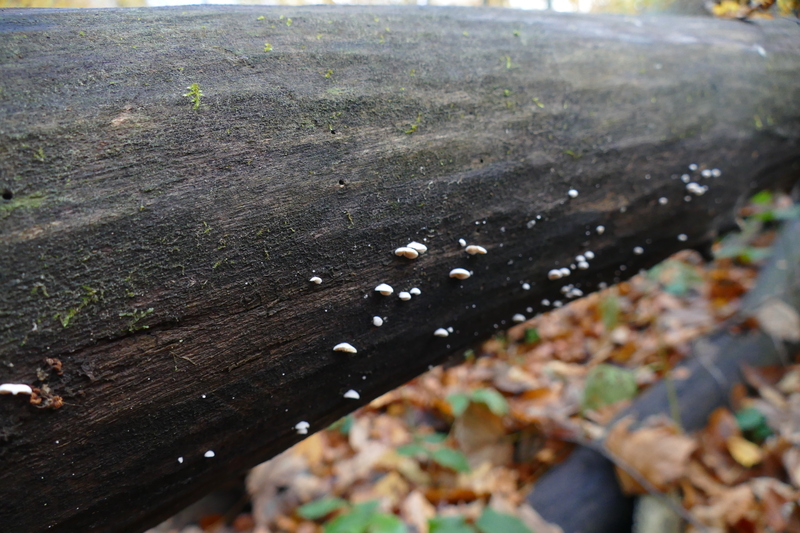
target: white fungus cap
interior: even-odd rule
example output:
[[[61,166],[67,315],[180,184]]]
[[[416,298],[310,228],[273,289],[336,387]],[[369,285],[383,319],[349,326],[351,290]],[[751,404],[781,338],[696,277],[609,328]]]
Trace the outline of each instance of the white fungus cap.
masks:
[[[596,228],[596,232],[598,235],[602,235],[605,231],[605,227],[602,225],[598,225]]]
[[[352,399],[356,400],[360,399],[360,394],[356,391],[352,389],[351,389],[344,393],[343,397],[347,399]]]
[[[383,321],[384,322],[382,318],[378,316],[374,316],[372,320],[373,325],[377,327],[379,327],[383,325]]]
[[[410,293],[405,291],[403,291],[398,294],[398,295],[401,300],[406,301],[410,300],[412,297]]]
[[[316,276],[309,278],[309,281],[316,284],[320,284],[322,283],[322,279],[320,277]]]
[[[579,192],[575,189],[570,189],[568,192],[568,196],[571,198],[576,198],[579,194]]]
[[[355,347],[348,343],[339,343],[333,347],[333,351],[349,353],[357,353],[357,351]]]
[[[450,271],[449,275],[451,278],[464,279],[469,278],[472,274],[471,272],[465,269],[461,268],[455,268]]]
[[[441,337],[448,337],[449,335],[449,331],[443,328],[439,328],[434,331],[434,336]]]
[[[215,457],[215,453],[213,450],[209,450],[204,453],[204,457],[207,458],[211,458]]]
[[[487,254],[487,250],[483,247],[478,245],[470,245],[465,248],[465,251],[469,254],[473,255],[478,254]]]
[[[308,433],[308,428],[309,430],[310,424],[306,421],[299,421],[294,427],[298,434],[300,434],[304,435]]]
[[[584,254],[587,260],[591,260],[595,258],[595,256],[594,252],[590,251],[586,251]]]
[[[551,269],[548,273],[548,279],[552,280],[556,280],[561,278],[563,275],[560,269]]]
[[[522,284],[522,289],[528,291],[526,290],[530,290],[531,287],[529,283],[526,282]]]
[[[420,254],[422,254],[426,252],[428,248],[424,244],[414,241],[413,241],[409,243],[408,242],[407,247],[415,250]]]
[[[418,257],[420,253],[416,249],[408,247],[399,247],[394,251],[395,255],[405,257],[410,259],[414,259]]]
[[[523,314],[517,313],[518,314],[514,314],[512,318],[512,321],[519,323],[523,322],[527,319],[526,318]]]
[[[589,263],[585,261],[580,261],[577,266],[578,269],[585,270],[589,268]]]
[[[561,275],[562,273],[562,277],[564,277],[569,276],[571,272],[569,268],[563,267],[560,270]]]
[[[678,240],[682,242],[686,242],[688,240],[688,236],[685,234],[679,234],[677,238]]]
[[[8,383],[0,385],[0,394],[10,394],[14,395],[21,394],[31,395],[33,391],[31,387],[27,385],[23,384],[11,384]]]
[[[410,295],[417,296],[421,294],[421,290],[419,288],[415,287],[414,287],[409,290]]]
[[[394,292],[392,287],[385,283],[382,283],[377,286],[376,286],[374,290],[386,296],[390,295]]]
[[[461,247],[465,247],[467,244],[466,240],[465,240],[462,238],[461,237],[458,241],[458,242]]]
[[[181,464],[183,463],[184,459],[182,456],[180,457],[178,457],[177,461]]]
[[[666,205],[668,202],[668,198],[664,197],[660,197],[658,201],[659,204],[662,205]]]
[[[633,252],[634,254],[639,255],[643,254],[644,250],[642,247],[638,246],[637,246],[633,248]]]

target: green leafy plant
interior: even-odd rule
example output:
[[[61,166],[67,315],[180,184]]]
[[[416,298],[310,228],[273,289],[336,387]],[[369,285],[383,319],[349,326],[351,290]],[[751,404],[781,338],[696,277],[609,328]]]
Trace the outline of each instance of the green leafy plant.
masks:
[[[182,95],[185,97],[188,97],[192,99],[194,109],[198,109],[200,106],[200,100],[203,94],[198,83],[193,83],[187,88],[188,92]]]
[[[700,286],[703,282],[702,277],[697,273],[693,267],[679,260],[667,260],[648,270],[648,277],[652,280],[660,284],[666,292],[679,296],[685,295],[691,290]]]
[[[530,529],[517,517],[496,511],[490,507],[486,507],[474,525],[467,523],[466,519],[462,516],[435,517],[428,520],[428,524],[430,533],[532,533]]]
[[[593,410],[624,400],[631,399],[636,395],[638,388],[633,372],[629,370],[608,364],[600,364],[590,370],[586,380],[582,405],[582,410]]]
[[[435,433],[423,435],[415,435],[412,443],[401,446],[396,450],[398,454],[432,461],[441,466],[459,472],[466,472],[470,470],[467,458],[459,451],[444,445],[448,435],[441,433]]]
[[[378,508],[379,502],[375,500],[354,504],[338,498],[324,498],[301,506],[297,511],[300,516],[309,520],[319,520],[324,518],[336,511],[343,510],[345,511],[325,523],[324,528],[324,533],[407,533],[407,526],[395,515],[380,512]]]
[[[463,415],[470,403],[481,403],[485,405],[496,415],[501,416],[507,414],[509,409],[508,404],[504,396],[494,389],[487,388],[473,390],[469,393],[455,393],[448,396],[447,400],[450,405],[454,415],[457,417]]]
[[[759,444],[774,433],[768,425],[766,416],[761,412],[754,408],[745,408],[735,413],[735,417],[740,428],[746,438],[751,441]]]

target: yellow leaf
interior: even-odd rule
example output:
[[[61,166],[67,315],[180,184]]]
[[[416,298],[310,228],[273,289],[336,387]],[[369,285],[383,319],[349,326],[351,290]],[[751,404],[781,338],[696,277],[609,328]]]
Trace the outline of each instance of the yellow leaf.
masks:
[[[732,457],[740,464],[745,467],[749,468],[759,463],[763,460],[763,454],[761,448],[755,444],[738,435],[733,435],[728,438],[726,442],[728,450]]]

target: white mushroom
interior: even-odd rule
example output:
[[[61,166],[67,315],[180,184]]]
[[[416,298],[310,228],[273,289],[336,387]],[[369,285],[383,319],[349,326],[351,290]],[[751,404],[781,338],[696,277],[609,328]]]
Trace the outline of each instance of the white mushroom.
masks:
[[[385,296],[389,296],[390,295],[394,292],[392,287],[387,284],[383,283],[382,283],[377,286],[376,286],[374,290]]]
[[[209,450],[204,453],[204,457],[207,458],[211,458],[215,457],[215,453],[213,450]]]
[[[412,296],[411,295],[409,292],[403,291],[398,294],[398,295],[401,300],[406,301],[410,300]]]
[[[424,254],[427,250],[427,246],[418,242],[414,241],[411,242],[407,244],[407,247],[415,250],[420,254]]]
[[[419,288],[415,287],[410,289],[409,293],[414,296],[417,296],[421,294],[421,290]]]
[[[462,238],[461,237],[458,241],[460,246],[463,247],[465,247],[467,244],[467,242]]]
[[[518,313],[514,315],[513,314],[512,321],[519,323],[524,322],[525,322],[526,318],[523,314]]]
[[[635,255],[639,255],[643,254],[644,251],[642,247],[638,246],[637,246],[633,248],[633,252]]]
[[[602,235],[604,233],[605,229],[606,228],[602,225],[598,225],[596,228],[596,232],[598,235]]]
[[[479,254],[485,254],[488,252],[487,251],[484,247],[476,245],[470,245],[465,248],[466,252],[472,255]]]
[[[571,272],[569,268],[563,267],[560,270],[561,275],[562,273],[562,277],[564,277],[569,276]]]
[[[0,394],[13,394],[11,395],[24,394],[31,395],[33,391],[31,387],[27,385],[23,384],[11,384],[8,383],[0,385]]]
[[[418,257],[420,253],[416,249],[408,247],[399,247],[394,251],[395,255],[405,257],[410,259],[414,259]]]
[[[577,264],[578,269],[585,270],[589,268],[589,263],[585,261],[582,261]]]
[[[377,327],[379,327],[383,325],[383,320],[382,318],[378,316],[374,316],[372,320],[373,325]]]
[[[310,424],[306,421],[300,421],[302,422],[298,422],[295,426],[295,430],[296,430],[298,434],[304,435],[308,433],[308,428],[309,430]]]
[[[360,394],[356,391],[352,389],[351,389],[344,393],[344,398],[349,399],[359,400],[360,398]]]
[[[442,328],[439,328],[434,331],[434,336],[441,337],[448,337],[449,333],[446,329]]]
[[[340,343],[336,345],[335,345],[333,349],[333,351],[349,353],[357,353],[357,351],[355,347],[348,343]]]
[[[316,276],[309,278],[309,281],[315,284],[320,284],[322,283],[322,279],[320,277]]]
[[[451,278],[464,279],[469,278],[472,274],[471,272],[465,269],[461,268],[455,268],[450,271],[449,275]]]
[[[549,280],[555,280],[559,279],[563,276],[560,270],[561,269],[551,269],[548,273],[547,275]]]
[[[575,189],[570,189],[568,192],[568,196],[571,198],[576,198],[579,194],[579,192]]]
[[[587,260],[591,260],[595,258],[595,254],[591,251],[586,251],[585,254],[584,254]]]

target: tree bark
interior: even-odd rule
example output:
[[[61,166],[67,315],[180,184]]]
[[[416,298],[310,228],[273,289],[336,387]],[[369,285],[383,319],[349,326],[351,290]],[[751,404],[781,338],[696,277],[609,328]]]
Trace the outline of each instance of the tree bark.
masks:
[[[685,246],[703,247],[732,224],[735,205],[756,190],[795,179],[800,161],[798,26],[782,20],[755,24],[702,19],[575,16],[483,9],[205,7],[66,11],[4,9],[0,14],[0,189],[0,381],[38,387],[38,406],[19,396],[0,396],[0,523],[14,531],[135,531],[150,526],[227,479],[299,441],[295,423],[308,421],[312,432],[509,324],[513,314],[546,312],[541,299],[564,300],[560,288],[569,283],[585,293],[633,274]],[[596,258],[561,281],[548,280],[548,270],[569,267],[588,249]],[[429,251],[416,259],[398,258],[392,250],[413,240],[425,243]],[[702,197],[686,191],[684,172],[709,189]],[[484,246],[489,254],[469,256],[457,241]],[[703,178],[687,166],[722,170],[721,177]],[[401,302],[396,293],[418,286],[422,294]],[[388,298],[372,290],[382,281],[396,288]],[[463,281],[448,276],[457,266],[474,272]],[[342,341],[357,347],[356,355],[332,351]],[[439,328],[454,328],[446,339],[432,335]],[[342,397],[350,388],[360,392],[358,401]],[[372,326],[372,316],[386,317],[382,327]]]

